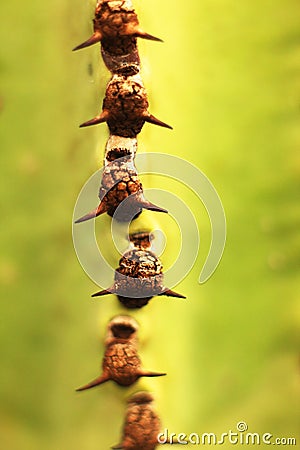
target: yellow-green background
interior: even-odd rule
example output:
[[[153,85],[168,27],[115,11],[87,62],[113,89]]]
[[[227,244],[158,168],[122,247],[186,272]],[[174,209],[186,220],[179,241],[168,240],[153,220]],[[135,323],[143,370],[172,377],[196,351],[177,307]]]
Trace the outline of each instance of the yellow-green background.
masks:
[[[202,206],[194,196],[182,188],[182,197],[199,218],[202,245],[195,268],[176,289],[189,297],[187,301],[158,298],[136,316],[141,326],[141,352],[145,367],[168,371],[168,377],[145,382],[155,394],[163,425],[175,432],[226,432],[242,420],[248,423],[250,432],[269,432],[277,436],[296,437],[299,418],[299,333],[300,199],[299,112],[300,90],[300,8],[297,0],[192,0],[188,2],[148,0],[136,0],[135,5],[144,29],[164,39],[164,44],[140,41],[144,80],[149,93],[151,112],[174,126],[173,132],[146,124],[139,137],[140,151],[160,151],[180,156],[197,165],[212,180],[220,195],[227,215],[228,233],[226,249],[218,270],[204,286],[196,283],[210,243],[209,223]],[[103,67],[97,47],[73,54],[71,49],[90,35],[94,4],[87,0],[15,1],[0,2],[1,27],[0,87],[1,115],[1,254],[0,258],[1,324],[0,440],[2,450],[84,450],[105,449],[118,441],[123,418],[125,391],[112,384],[78,395],[73,389],[97,375],[103,349],[102,342],[106,321],[119,309],[113,297],[95,302],[89,297],[97,288],[84,273],[77,260],[72,244],[71,225],[73,207],[81,186],[101,163],[107,133],[105,125],[81,131],[77,125],[98,113],[109,74]],[[163,259],[168,265],[172,259],[172,232]],[[180,187],[161,179],[161,186],[181,195]],[[110,221],[103,216],[96,225],[105,232]],[[160,215],[147,213],[150,220],[160,221]],[[159,177],[151,183],[158,187]]]

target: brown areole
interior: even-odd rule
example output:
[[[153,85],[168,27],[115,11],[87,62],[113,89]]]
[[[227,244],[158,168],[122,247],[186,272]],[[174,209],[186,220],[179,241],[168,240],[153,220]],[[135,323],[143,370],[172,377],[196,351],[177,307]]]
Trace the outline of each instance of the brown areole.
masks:
[[[112,159],[110,163],[105,165],[102,176],[101,185],[99,192],[100,203],[97,208],[82,217],[77,219],[75,223],[80,223],[96,217],[102,214],[106,213],[118,221],[123,222],[129,222],[135,218],[145,209],[151,210],[159,212],[167,213],[167,210],[153,204],[145,199],[142,185],[140,181],[131,155],[117,158],[115,158],[116,153],[109,153]]]
[[[166,375],[166,373],[154,372],[143,369],[137,350],[137,339],[136,335],[138,328],[137,324],[133,318],[125,316],[120,316],[112,320],[108,327],[108,333],[105,344],[106,348],[102,364],[103,373],[94,380],[75,390],[80,391],[89,389],[111,380],[122,386],[129,386],[136,382],[141,377],[157,377]]]
[[[111,294],[117,295],[120,302],[126,307],[130,309],[140,308],[146,305],[151,300],[153,296],[162,296],[162,295],[180,298],[186,298],[186,297],[171,290],[164,286],[163,281],[163,267],[158,257],[150,250],[151,244],[151,239],[149,233],[145,232],[131,234],[129,238],[134,247],[132,250],[125,252],[119,262],[119,266],[115,272],[115,278],[113,286],[108,289],[100,291],[91,296],[96,297]]]
[[[106,41],[111,41],[117,38],[131,37],[134,38],[140,37],[141,38],[157,41],[161,41],[162,40],[143,31],[140,27],[137,15],[133,7],[131,0],[99,0],[97,3],[95,13],[95,17],[93,21],[94,27],[94,33],[88,40],[74,48],[73,51],[90,46],[101,41],[102,45],[106,45]],[[125,51],[128,51],[124,42],[121,48],[125,46]]]
[[[153,406],[153,398],[151,394],[147,392],[138,392],[131,397],[128,401],[128,405],[123,430],[122,442],[118,445],[112,448],[116,450],[154,450],[158,444],[158,436],[161,426],[160,420]]]
[[[80,125],[81,128],[106,122],[109,128],[111,134],[125,137],[134,138],[139,134],[145,122],[148,122],[166,128],[172,129],[171,126],[161,121],[148,112],[149,105],[146,91],[144,87],[140,76],[138,74],[129,76],[119,75],[114,75],[107,87],[105,97],[103,101],[103,108],[101,114],[90,120]]]

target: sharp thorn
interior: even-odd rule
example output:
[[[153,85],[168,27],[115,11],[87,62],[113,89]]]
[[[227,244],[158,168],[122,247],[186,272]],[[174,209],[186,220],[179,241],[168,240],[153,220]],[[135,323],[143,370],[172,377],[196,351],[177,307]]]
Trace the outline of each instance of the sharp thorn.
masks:
[[[102,374],[102,375],[98,377],[89,383],[81,387],[76,389],[77,392],[89,389],[95,387],[108,381],[109,381],[109,377],[105,374]]]
[[[146,116],[145,117],[145,121],[150,123],[156,125],[170,129],[174,129],[171,126],[161,121],[152,115],[150,114]]]
[[[176,292],[166,288],[164,291],[157,295],[163,295],[173,297],[179,298],[186,299],[186,296],[180,295],[182,294],[176,293]]]
[[[134,32],[134,34],[137,38],[138,37],[145,39],[154,41],[163,42],[163,40],[147,33],[142,30],[139,29]]]
[[[108,120],[109,114],[108,112],[104,110],[100,115],[88,121],[81,124],[80,127],[81,128],[90,126],[106,122]]]
[[[103,203],[101,202],[99,206],[93,210],[75,221],[76,224],[79,223],[92,219],[106,212],[106,210]]]
[[[155,211],[157,212],[168,213],[168,211],[167,210],[156,205],[146,200],[143,200],[139,202],[139,206],[140,206],[144,209]]]
[[[158,377],[165,376],[168,374],[164,373],[155,372],[144,370],[146,369],[142,369],[138,372],[138,376],[141,377]]]
[[[112,288],[111,288],[107,290],[103,290],[98,292],[91,295],[91,297],[96,297],[103,296],[111,294],[114,294],[115,292],[115,290],[113,286]]]
[[[95,32],[88,40],[79,45],[75,47],[72,51],[76,51],[80,49],[88,47],[101,41],[101,35],[99,32]]]

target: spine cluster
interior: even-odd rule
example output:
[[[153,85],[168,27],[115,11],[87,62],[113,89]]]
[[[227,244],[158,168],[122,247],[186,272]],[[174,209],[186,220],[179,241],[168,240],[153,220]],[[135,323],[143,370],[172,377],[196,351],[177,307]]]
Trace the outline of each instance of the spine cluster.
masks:
[[[112,77],[107,86],[101,112],[95,118],[83,123],[81,128],[106,122],[110,132],[105,151],[104,166],[99,193],[99,203],[94,210],[77,219],[77,224],[105,213],[121,222],[129,222],[139,216],[144,209],[167,213],[165,209],[151,203],[145,198],[142,185],[135,166],[135,157],[137,150],[137,136],[146,122],[167,128],[171,127],[150,114],[147,94],[140,75],[140,59],[137,44],[137,38],[159,41],[161,40],[143,31],[140,26],[136,13],[130,0],[98,0],[95,12],[93,36],[73,50],[78,50],[100,42],[102,58]],[[130,310],[143,307],[155,296],[163,295],[181,298],[186,298],[164,286],[163,268],[159,259],[152,250],[150,233],[144,231],[129,235],[129,249],[123,254],[115,273],[114,283],[111,288],[94,294],[95,297],[112,293],[116,295],[123,306]],[[122,386],[130,386],[141,377],[159,377],[167,374],[147,370],[143,367],[138,351],[138,334],[139,326],[133,317],[125,315],[112,318],[108,325],[105,341],[105,350],[102,362],[102,373],[94,380],[78,389],[80,391],[92,388],[110,380]],[[160,420],[153,407],[153,396],[147,392],[139,392],[129,398],[125,419],[121,443],[113,448],[128,450],[154,450],[158,444],[157,437],[160,430]]]
[[[167,375],[164,373],[154,372],[146,370],[142,367],[142,363],[138,354],[138,338],[137,340],[138,324],[131,316],[117,316],[109,322],[105,344],[106,349],[102,363],[102,374],[94,380],[86,385],[76,390],[79,391],[86,390],[111,380],[122,386],[129,386],[136,382],[141,377],[157,377]]]
[[[166,210],[146,200],[143,191],[143,187],[138,175],[134,162],[137,146],[137,138],[126,138],[115,135],[110,135],[106,147],[104,166],[99,193],[99,197],[100,203],[95,209],[77,220],[76,223],[79,223],[91,219],[100,215],[106,213],[115,219],[121,222],[129,222],[133,219],[139,216],[143,209],[151,210],[166,213]]]
[[[112,293],[116,295],[121,303],[128,309],[140,308],[146,305],[151,300],[153,296],[160,296],[164,295],[170,297],[185,298],[184,296],[173,291],[164,286],[163,272],[163,267],[161,262],[157,256],[151,251],[151,245],[150,234],[145,232],[131,234],[129,237],[131,244],[131,249],[125,252],[119,262],[119,266],[115,272],[115,280],[113,286],[109,289],[94,293],[93,297],[106,295]]]

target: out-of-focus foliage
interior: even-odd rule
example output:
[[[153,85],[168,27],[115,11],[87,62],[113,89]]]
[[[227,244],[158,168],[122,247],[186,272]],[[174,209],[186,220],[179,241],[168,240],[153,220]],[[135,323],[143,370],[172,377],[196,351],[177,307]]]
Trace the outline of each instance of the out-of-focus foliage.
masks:
[[[141,324],[142,355],[145,367],[169,372],[167,378],[147,381],[147,387],[154,391],[164,426],[175,432],[225,432],[244,419],[252,432],[269,432],[277,436],[296,436],[299,411],[297,404],[299,367],[297,337],[300,321],[299,301],[300,229],[299,193],[300,183],[299,131],[300,9],[298,0],[274,1],[192,0],[188,2],[135,0],[135,5],[145,30],[163,38],[166,43],[140,42],[144,80],[150,96],[151,112],[174,126],[173,132],[146,125],[139,138],[139,151],[154,151],[174,154],[193,162],[212,180],[223,201],[228,223],[228,238],[225,253],[217,272],[205,285],[198,285],[197,279],[210,243],[209,221],[202,206],[192,194],[174,182],[154,176],[151,184],[174,192],[187,202],[199,219],[201,250],[196,266],[176,290],[188,295],[188,300],[154,299],[149,306],[135,315]],[[73,54],[70,49],[90,35],[93,4],[88,0],[12,1],[0,5],[1,26],[0,89],[1,113],[1,236],[0,283],[2,303],[0,337],[1,342],[0,425],[1,448],[9,450],[103,449],[118,441],[127,391],[110,384],[80,395],[74,393],[74,388],[97,375],[102,353],[102,340],[107,319],[119,309],[114,298],[91,301],[88,296],[97,289],[81,269],[72,246],[71,226],[72,210],[81,186],[100,164],[107,134],[105,125],[79,131],[77,125],[98,113],[108,75],[102,64],[97,47]],[[170,232],[163,261],[172,263],[172,236]],[[108,218],[98,218],[100,232],[107,233]],[[165,218],[147,213],[163,226]]]

